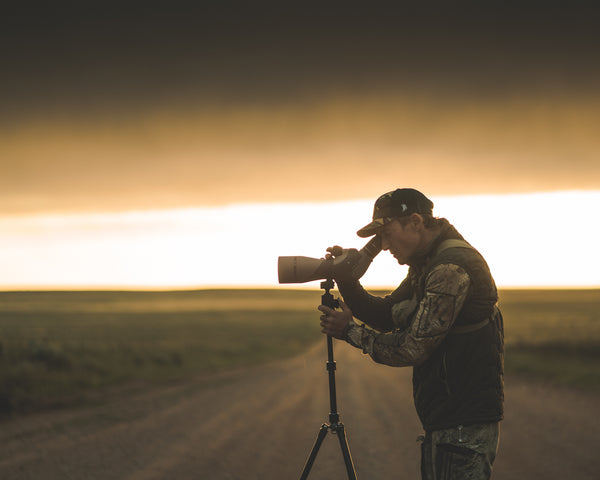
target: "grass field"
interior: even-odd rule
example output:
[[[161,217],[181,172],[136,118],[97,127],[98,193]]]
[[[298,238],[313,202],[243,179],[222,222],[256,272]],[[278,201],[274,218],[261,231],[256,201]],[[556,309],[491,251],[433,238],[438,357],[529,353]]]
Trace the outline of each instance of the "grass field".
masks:
[[[212,290],[165,292],[0,292],[0,414],[34,410],[79,402],[90,392],[109,386],[132,382],[152,383],[169,381],[240,366],[251,365],[299,353],[321,337],[318,324],[320,291],[279,289],[275,290]],[[559,383],[596,388],[600,383],[600,290],[528,291],[502,291],[501,302],[505,320],[507,352],[506,359],[507,371]]]
[[[239,290],[172,292],[0,292],[0,413],[33,410],[78,402],[85,394],[98,388],[130,381],[157,383],[257,363],[298,353],[320,337],[317,306],[320,295],[316,292],[255,291]]]
[[[554,383],[585,388],[600,388],[600,290],[595,290],[509,290],[501,292],[500,304],[505,321],[506,367],[508,374],[518,374]]]

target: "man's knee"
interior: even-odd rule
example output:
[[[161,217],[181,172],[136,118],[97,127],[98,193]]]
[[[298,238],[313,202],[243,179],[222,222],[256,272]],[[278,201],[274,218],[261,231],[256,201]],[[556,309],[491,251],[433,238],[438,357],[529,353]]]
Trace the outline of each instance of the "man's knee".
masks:
[[[498,424],[480,424],[482,425],[459,426],[455,428],[431,432],[427,434],[423,444],[422,459],[422,478],[429,480],[448,480],[459,479],[486,480],[490,478],[498,442]]]
[[[436,480],[486,480],[490,478],[491,474],[491,464],[488,458],[484,455],[470,448],[466,447],[449,444],[438,444],[436,447],[435,470],[435,476]]]

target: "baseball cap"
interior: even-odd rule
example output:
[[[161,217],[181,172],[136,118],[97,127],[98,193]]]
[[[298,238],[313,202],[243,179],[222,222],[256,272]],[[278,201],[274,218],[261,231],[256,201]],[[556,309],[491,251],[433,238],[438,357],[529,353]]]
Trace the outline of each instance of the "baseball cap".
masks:
[[[411,215],[412,213],[427,214],[432,215],[434,203],[423,194],[417,190],[410,188],[404,188],[383,194],[376,200],[373,213],[373,221],[356,232],[358,236],[364,238],[374,235],[384,225],[395,218]]]

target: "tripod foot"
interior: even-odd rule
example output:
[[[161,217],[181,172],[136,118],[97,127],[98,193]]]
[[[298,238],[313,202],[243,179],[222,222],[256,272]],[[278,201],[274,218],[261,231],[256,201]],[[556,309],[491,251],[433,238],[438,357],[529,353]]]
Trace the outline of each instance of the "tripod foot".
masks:
[[[317,438],[305,465],[304,469],[301,475],[300,480],[306,480],[314,462],[316,458],[317,454],[326,435],[328,430],[329,426],[328,424],[323,424],[320,429]]]
[[[320,429],[317,438],[301,475],[300,480],[306,480],[315,460],[319,450],[328,430],[337,435],[340,445],[348,477],[349,480],[356,480],[356,474],[351,455],[349,449],[345,432],[344,425],[341,423],[335,423],[333,424],[323,424]]]
[[[349,449],[346,436],[345,431],[343,424],[339,423],[337,426],[336,431],[342,452],[349,480],[356,480],[356,475],[355,470],[352,458]]]

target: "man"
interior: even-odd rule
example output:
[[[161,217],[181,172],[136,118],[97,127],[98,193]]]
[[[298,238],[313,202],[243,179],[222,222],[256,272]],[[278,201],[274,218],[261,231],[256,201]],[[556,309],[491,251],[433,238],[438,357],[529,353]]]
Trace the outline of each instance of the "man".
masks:
[[[410,265],[408,275],[395,291],[383,298],[370,295],[351,275],[338,272],[335,278],[342,296],[341,311],[320,306],[322,332],[345,341],[369,355],[376,362],[392,366],[412,366],[414,403],[425,432],[421,454],[421,471],[423,480],[472,479],[490,479],[498,442],[499,422],[503,417],[503,321],[497,306],[498,295],[495,284],[485,260],[458,232],[446,219],[432,217],[433,203],[419,191],[412,189],[398,189],[381,196],[375,203],[373,221],[357,232],[360,237],[380,236],[383,250],[389,250],[399,263]],[[360,320],[361,324],[354,322],[353,316]]]

